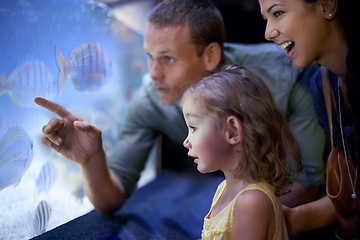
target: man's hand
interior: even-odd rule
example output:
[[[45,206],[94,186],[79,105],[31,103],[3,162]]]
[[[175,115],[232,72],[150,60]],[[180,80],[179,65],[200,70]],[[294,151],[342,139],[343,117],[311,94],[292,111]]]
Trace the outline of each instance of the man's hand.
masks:
[[[42,107],[43,107],[56,114],[62,119],[53,118],[41,129],[45,136],[41,139],[43,144],[52,148],[67,158],[82,165],[86,163],[92,156],[101,151],[103,151],[102,144],[101,131],[90,123],[77,117],[61,106],[43,98],[36,98],[35,103]]]

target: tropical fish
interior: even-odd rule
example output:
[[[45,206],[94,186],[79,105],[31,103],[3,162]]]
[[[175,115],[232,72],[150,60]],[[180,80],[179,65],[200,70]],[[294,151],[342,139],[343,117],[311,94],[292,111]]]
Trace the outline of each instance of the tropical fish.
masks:
[[[43,165],[39,174],[37,178],[36,177],[35,187],[38,193],[43,192],[43,191],[48,192],[52,186],[55,181],[57,173],[54,165],[52,162],[48,161]]]
[[[15,68],[6,79],[1,77],[0,78],[0,94],[7,92],[11,98],[14,103],[20,106],[26,107],[30,107],[35,106],[34,102],[34,98],[40,96],[48,99],[52,99],[56,96],[61,94],[65,82],[58,83],[51,73],[47,66],[41,61],[37,60],[33,60],[24,63]]]
[[[19,184],[23,176],[31,164],[33,157],[33,145],[32,141],[25,130],[18,126],[14,126],[7,131],[2,137],[0,141],[0,191],[5,188],[12,185],[17,186],[15,185]]]
[[[95,41],[89,41],[80,45],[73,49],[70,55],[70,60],[66,61],[63,55],[60,50],[57,46],[55,48],[56,54],[56,62],[59,69],[58,82],[64,82],[68,76],[72,81],[74,86],[78,91],[87,92],[93,92],[98,90],[107,83],[111,75],[112,66],[110,57],[103,46],[99,43]]]
[[[52,210],[50,205],[47,202],[47,201],[42,200],[38,205],[35,211],[34,226],[35,234],[38,235],[39,235],[45,232],[47,228],[48,223],[51,215]]]

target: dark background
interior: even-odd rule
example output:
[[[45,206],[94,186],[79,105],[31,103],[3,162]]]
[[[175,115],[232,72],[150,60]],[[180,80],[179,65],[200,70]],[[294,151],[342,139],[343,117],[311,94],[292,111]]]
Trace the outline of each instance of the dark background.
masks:
[[[223,16],[226,29],[227,37],[227,42],[248,43],[253,43],[266,42],[266,39],[264,37],[265,29],[266,25],[260,13],[260,8],[258,0],[211,0],[218,8]]]

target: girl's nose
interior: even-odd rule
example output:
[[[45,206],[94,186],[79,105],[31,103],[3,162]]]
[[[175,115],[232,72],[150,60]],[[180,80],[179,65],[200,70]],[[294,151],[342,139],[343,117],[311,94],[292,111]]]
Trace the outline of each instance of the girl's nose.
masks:
[[[190,147],[190,142],[188,138],[186,138],[183,143],[184,147],[189,149]]]

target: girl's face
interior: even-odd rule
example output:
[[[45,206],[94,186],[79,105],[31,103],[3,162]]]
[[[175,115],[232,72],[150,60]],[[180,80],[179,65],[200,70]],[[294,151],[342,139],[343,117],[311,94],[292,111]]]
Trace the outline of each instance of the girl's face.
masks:
[[[225,171],[232,165],[229,157],[232,147],[227,141],[224,134],[218,127],[214,119],[208,115],[192,101],[191,97],[188,97],[183,104],[183,112],[188,129],[188,135],[184,142],[184,146],[189,150],[188,155],[194,158],[194,164],[196,162],[198,171],[202,173],[207,173],[219,170]]]
[[[266,26],[265,37],[267,40],[272,41],[281,46],[286,52],[287,57],[292,60],[294,67],[298,69],[302,69],[308,66],[314,61],[318,61],[325,51],[327,43],[327,28],[325,27],[326,21],[322,12],[323,10],[320,0],[312,4],[308,4],[301,0],[259,0],[262,15],[267,22]]]

